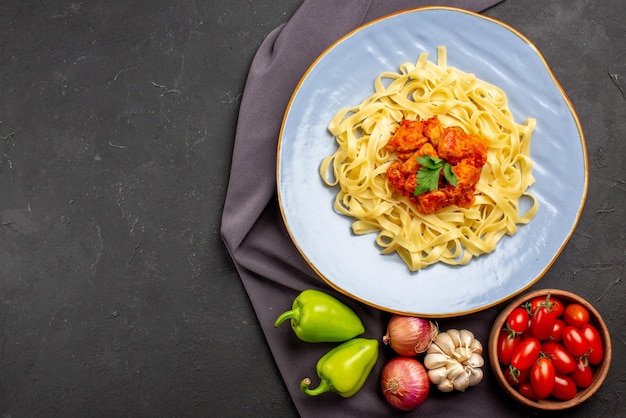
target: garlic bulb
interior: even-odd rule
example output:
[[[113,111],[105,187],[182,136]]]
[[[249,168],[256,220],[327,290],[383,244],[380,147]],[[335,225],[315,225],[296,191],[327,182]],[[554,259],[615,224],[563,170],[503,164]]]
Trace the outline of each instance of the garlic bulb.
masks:
[[[483,378],[483,372],[481,368],[484,364],[482,344],[475,337],[471,331],[451,329],[444,332],[440,332],[430,345],[424,360],[424,364],[428,371],[429,380],[442,392],[450,392],[454,390],[465,391],[468,387],[477,385]]]

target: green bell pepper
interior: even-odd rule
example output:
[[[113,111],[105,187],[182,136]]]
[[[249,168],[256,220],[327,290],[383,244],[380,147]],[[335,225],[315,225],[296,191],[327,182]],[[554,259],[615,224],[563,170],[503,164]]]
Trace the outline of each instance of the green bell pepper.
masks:
[[[365,382],[377,360],[379,343],[376,339],[355,338],[334,348],[327,353],[318,361],[316,369],[321,382],[316,389],[309,389],[310,379],[306,378],[301,381],[300,387],[303,393],[314,396],[331,391],[336,393],[345,398],[351,397],[359,391]]]
[[[362,334],[365,330],[361,321],[354,311],[335,298],[323,292],[312,289],[302,291],[294,300],[291,310],[285,312],[279,316],[273,325],[278,328],[286,319],[291,319],[291,326],[298,338],[303,341],[312,343],[323,342],[339,342],[346,341]]]

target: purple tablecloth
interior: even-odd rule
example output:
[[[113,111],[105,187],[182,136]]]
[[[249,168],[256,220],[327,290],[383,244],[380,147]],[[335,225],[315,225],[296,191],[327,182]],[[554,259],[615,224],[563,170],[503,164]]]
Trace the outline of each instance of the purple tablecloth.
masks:
[[[259,320],[269,345],[292,398],[301,416],[350,417],[407,415],[395,410],[385,402],[380,389],[380,373],[385,361],[393,355],[388,347],[381,345],[379,360],[362,390],[353,397],[345,400],[332,392],[315,398],[300,393],[299,382],[306,376],[312,377],[314,387],[318,384],[315,368],[316,361],[335,344],[306,344],[297,339],[287,324],[276,329],[272,326],[277,316],[291,306],[292,301],[302,289],[316,288],[332,294],[352,307],[362,319],[366,327],[364,337],[381,339],[390,315],[347,298],[328,287],[305,262],[291,241],[283,223],[276,197],[276,155],[279,132],[285,109],[297,83],[318,55],[339,38],[364,23],[397,11],[425,6],[449,6],[481,11],[499,2],[491,0],[429,2],[414,0],[345,0],[306,0],[289,21],[269,34],[258,50],[250,69],[240,108],[229,186],[224,208],[221,231],[225,243],[233,259]],[[433,389],[428,399],[414,414],[429,416],[514,416],[523,414],[496,385],[486,364],[484,382],[463,393],[440,393]],[[497,313],[497,309],[489,309],[472,315],[438,321],[443,329],[455,327],[471,329],[486,346],[490,326]]]

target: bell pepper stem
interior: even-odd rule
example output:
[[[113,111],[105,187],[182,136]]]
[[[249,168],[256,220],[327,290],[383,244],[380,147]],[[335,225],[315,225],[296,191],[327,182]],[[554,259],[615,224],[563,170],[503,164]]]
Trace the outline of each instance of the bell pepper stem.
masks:
[[[274,327],[276,328],[280,326],[285,320],[290,319],[297,318],[298,312],[297,310],[293,309],[288,311],[287,311],[280,315],[275,322]]]
[[[316,396],[330,391],[331,387],[326,380],[322,379],[318,387],[310,390],[309,385],[311,384],[311,380],[308,378],[306,378],[301,381],[300,386],[301,391],[306,394],[312,396]]]

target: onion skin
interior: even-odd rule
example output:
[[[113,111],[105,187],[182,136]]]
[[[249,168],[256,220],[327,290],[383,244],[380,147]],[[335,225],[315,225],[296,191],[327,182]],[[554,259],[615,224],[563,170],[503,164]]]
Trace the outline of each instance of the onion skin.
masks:
[[[431,343],[437,336],[439,331],[437,325],[432,322],[421,318],[398,315],[394,315],[390,320],[387,327],[387,333],[382,339],[383,343],[390,346],[395,352],[401,356],[412,357],[427,350]]]
[[[381,376],[381,386],[384,397],[395,408],[405,411],[410,411],[415,409],[423,403],[428,397],[430,386],[428,375],[424,367],[415,359],[411,357],[402,356],[396,357],[387,362],[383,368]]]

